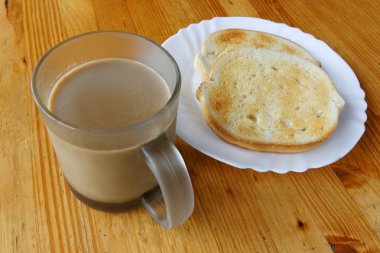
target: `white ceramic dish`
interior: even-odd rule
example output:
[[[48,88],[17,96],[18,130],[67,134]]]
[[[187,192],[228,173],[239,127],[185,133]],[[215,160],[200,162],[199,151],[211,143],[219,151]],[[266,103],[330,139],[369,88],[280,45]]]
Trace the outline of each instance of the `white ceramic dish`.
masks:
[[[260,172],[269,171],[284,173],[291,171],[302,172],[310,168],[318,168],[333,163],[347,154],[357,143],[365,131],[364,123],[367,117],[365,112],[367,105],[364,99],[365,95],[354,73],[347,63],[324,42],[296,28],[262,19],[245,17],[228,17],[222,18],[218,17],[188,26],[187,28],[181,29],[174,35],[165,41],[162,45],[173,55],[179,66],[182,77],[182,87],[180,98],[177,127],[177,134],[193,147],[209,156],[238,168],[250,168]],[[341,115],[338,127],[331,137],[319,147],[306,152],[291,154],[284,154],[257,152],[237,147],[222,140],[208,127],[203,118],[200,104],[195,96],[196,90],[201,81],[193,66],[194,59],[207,35],[214,31],[229,28],[238,28],[262,31],[285,37],[301,45],[309,51],[315,58],[321,62],[323,67],[335,84],[337,89],[346,102],[345,109]]]

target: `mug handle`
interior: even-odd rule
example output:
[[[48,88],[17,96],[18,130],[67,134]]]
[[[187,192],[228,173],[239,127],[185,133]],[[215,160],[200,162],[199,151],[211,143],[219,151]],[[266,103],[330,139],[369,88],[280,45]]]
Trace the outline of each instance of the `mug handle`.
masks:
[[[158,223],[164,227],[169,228],[180,225],[188,219],[192,213],[194,208],[194,198],[192,184],[186,166],[182,157],[172,142],[170,142],[166,135],[162,134],[160,137],[146,144],[141,147],[141,152],[148,166],[154,175],[158,183],[158,187],[142,196],[142,202],[144,206]]]

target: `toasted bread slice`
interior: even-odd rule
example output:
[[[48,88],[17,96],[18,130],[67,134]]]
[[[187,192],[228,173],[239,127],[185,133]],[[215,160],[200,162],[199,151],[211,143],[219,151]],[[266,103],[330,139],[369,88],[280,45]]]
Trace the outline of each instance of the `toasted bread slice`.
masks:
[[[283,52],[303,58],[315,64],[320,66],[320,63],[315,59],[301,46],[293,42],[282,37],[267,33],[255,31],[239,29],[228,29],[224,30],[220,30],[210,34],[206,39],[202,46],[201,52],[196,57],[194,65],[197,71],[201,76],[202,80],[208,80],[210,69],[215,59],[223,52],[227,49],[239,47],[249,47],[269,49],[271,50]]]
[[[278,152],[285,153],[306,151],[324,142],[333,132],[337,126],[340,112],[344,106],[344,101],[323,69],[309,61],[289,54],[265,49],[245,48],[241,47],[230,51],[217,58],[212,67],[210,74],[210,80],[202,83],[198,89],[197,96],[201,103],[205,120],[213,131],[219,136],[226,141],[239,146],[258,151]]]

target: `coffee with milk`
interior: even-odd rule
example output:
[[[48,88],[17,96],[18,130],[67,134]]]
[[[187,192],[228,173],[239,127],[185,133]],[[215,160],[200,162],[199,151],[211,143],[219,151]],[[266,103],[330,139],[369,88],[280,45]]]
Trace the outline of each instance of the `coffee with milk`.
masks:
[[[167,84],[159,74],[149,67],[141,63],[127,59],[111,58],[87,62],[65,73],[56,83],[53,87],[49,97],[48,108],[61,120],[81,128],[104,128],[114,129],[141,122],[153,116],[166,104],[170,97],[170,93]],[[155,178],[140,154],[139,147],[131,147],[115,150],[94,150],[77,146],[61,138],[53,132],[49,131],[56,152],[64,175],[72,188],[88,199],[99,202],[110,203],[126,203],[139,198],[142,192],[146,192],[155,187],[157,183]],[[175,134],[174,119],[166,133],[174,139]]]

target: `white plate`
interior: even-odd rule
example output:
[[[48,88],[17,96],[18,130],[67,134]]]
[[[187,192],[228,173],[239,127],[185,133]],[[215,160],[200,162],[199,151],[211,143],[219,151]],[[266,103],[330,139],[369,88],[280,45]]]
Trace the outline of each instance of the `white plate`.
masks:
[[[193,147],[209,156],[238,168],[250,168],[260,172],[269,171],[284,173],[291,171],[302,172],[310,168],[318,168],[333,163],[348,153],[357,143],[365,131],[364,123],[367,117],[365,112],[367,105],[364,99],[365,95],[354,73],[347,63],[324,42],[296,28],[266,20],[256,18],[240,17],[230,17],[222,18],[218,17],[195,24],[192,24],[186,28],[182,29],[163,43],[163,47],[169,51],[178,63],[182,77],[182,87],[180,98],[177,127],[177,134]],[[214,31],[229,28],[238,28],[262,31],[281,36],[300,44],[312,54],[315,58],[321,62],[323,67],[335,84],[337,89],[347,103],[340,117],[338,128],[328,140],[320,146],[307,152],[291,154],[284,154],[257,152],[237,147],[222,140],[208,127],[203,118],[200,104],[195,96],[196,90],[201,81],[193,66],[194,59],[207,35]]]

